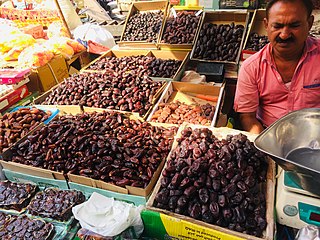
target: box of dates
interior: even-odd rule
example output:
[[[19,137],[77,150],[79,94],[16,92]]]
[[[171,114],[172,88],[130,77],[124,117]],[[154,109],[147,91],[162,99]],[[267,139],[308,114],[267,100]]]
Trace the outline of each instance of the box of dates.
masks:
[[[203,7],[185,7],[185,9],[174,6],[168,12],[166,17],[165,22],[161,31],[161,35],[158,42],[158,47],[162,50],[191,50],[195,42],[196,37],[203,17]]]
[[[259,9],[254,11],[251,23],[245,40],[244,47],[242,51],[242,60],[246,59],[263,48],[265,45],[269,43],[269,42],[266,30],[264,24],[264,19],[266,16],[266,10],[264,9]]]
[[[113,70],[119,69],[126,68],[129,70],[134,70],[138,69],[140,65],[142,65],[138,58],[146,55],[149,51],[150,50],[142,49],[131,49],[129,50],[122,49],[118,50],[110,50],[100,56],[85,66],[81,69],[81,72],[95,72]]]
[[[256,149],[252,143],[257,135],[228,128],[212,128],[199,125],[183,124],[179,129],[163,170],[152,194],[147,203],[147,209],[152,211],[159,212],[161,219],[165,218],[167,222],[175,222],[174,227],[166,229],[169,236],[180,238],[193,233],[223,239],[265,239],[272,240],[274,233],[274,207],[275,185],[275,163],[264,154]]]
[[[184,72],[185,66],[187,64],[189,57],[189,51],[183,51],[181,50],[177,51],[155,50],[151,50],[146,56],[151,58],[149,63],[147,64],[148,68],[147,72],[148,76],[155,80],[178,81],[180,81]]]
[[[119,72],[83,72],[72,76],[68,78],[47,94],[39,97],[39,100],[34,101],[43,105],[78,105],[97,108],[107,109],[111,109],[139,114],[141,117],[146,118],[167,83],[164,81],[156,81],[134,71],[129,72],[126,70],[119,70]]]
[[[193,60],[209,62],[225,63],[231,65],[237,65],[239,62],[242,48],[246,34],[248,22],[249,14],[248,12],[239,10],[235,11],[226,11],[221,10],[217,11],[206,11],[202,20],[191,54],[191,59]]]
[[[119,46],[121,48],[128,48],[132,49],[136,48],[149,49],[157,49],[157,44],[160,34],[167,12],[168,5],[168,1],[142,1],[140,2],[134,2],[131,6],[129,13],[127,16],[125,25],[120,39]]]
[[[146,121],[164,123],[177,124],[179,125],[185,122],[196,124],[200,124],[208,126],[216,126],[220,114],[225,92],[224,93],[225,83],[218,86],[196,84],[181,82],[170,82],[149,115]]]

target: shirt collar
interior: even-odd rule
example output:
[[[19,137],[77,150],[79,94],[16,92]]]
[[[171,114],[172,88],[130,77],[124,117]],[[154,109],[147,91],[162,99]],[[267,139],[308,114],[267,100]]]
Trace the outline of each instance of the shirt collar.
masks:
[[[314,39],[310,37],[308,37],[306,41],[306,43],[302,57],[303,58],[309,53],[316,49],[317,49],[317,45],[315,43]],[[271,52],[272,48],[270,43],[268,43],[264,48],[262,52],[262,61],[265,61],[272,65],[273,62],[273,58],[272,60]]]

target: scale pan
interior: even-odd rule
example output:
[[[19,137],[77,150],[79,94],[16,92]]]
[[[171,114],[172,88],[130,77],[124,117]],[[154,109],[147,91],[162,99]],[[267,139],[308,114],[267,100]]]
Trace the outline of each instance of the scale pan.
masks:
[[[292,112],[281,118],[271,125],[258,135],[254,142],[256,148],[270,156],[275,162],[285,170],[290,172],[290,174],[295,182],[305,190],[315,194],[320,195],[320,114],[320,108],[309,108]]]

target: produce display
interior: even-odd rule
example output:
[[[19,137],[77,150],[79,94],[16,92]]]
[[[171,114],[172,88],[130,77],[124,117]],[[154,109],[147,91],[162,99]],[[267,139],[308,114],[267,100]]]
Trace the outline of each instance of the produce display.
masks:
[[[138,41],[157,42],[157,39],[161,29],[162,22],[164,17],[164,13],[161,11],[149,11],[147,12],[138,12],[131,16],[128,20],[125,31],[124,32],[123,41]]]
[[[262,35],[257,34],[259,33],[251,33],[248,39],[248,41],[247,45],[245,49],[254,51],[258,51],[264,47],[265,45],[269,43],[268,36]]]
[[[91,107],[114,109],[124,111],[138,112],[141,116],[145,115],[152,106],[154,96],[164,83],[160,82],[156,82],[134,71],[128,72],[124,69],[121,69],[116,72],[106,73],[83,73],[74,75],[66,79],[48,96],[42,104],[47,105],[81,105]]]
[[[35,193],[36,191],[36,185],[25,183],[16,183],[8,181],[3,181],[1,182],[0,183],[0,208],[9,209],[20,211],[25,207],[26,207],[29,202],[31,198]]]
[[[55,220],[63,221],[67,221],[72,215],[72,207],[82,203],[85,201],[85,197],[82,192],[75,190],[63,190],[52,188],[48,188],[43,191],[37,193],[30,203],[27,208],[29,213],[33,215],[47,218],[51,218]]]
[[[155,198],[153,206],[159,208],[167,210],[209,223],[229,228],[229,229],[261,237],[266,225],[266,201],[265,194],[263,190],[263,184],[266,180],[267,164],[264,154],[258,151],[245,135],[239,134],[234,136],[230,135],[225,139],[220,140],[215,137],[210,129],[206,128],[199,128],[192,130],[189,126],[181,131],[181,137],[177,139],[178,145],[170,154],[166,167],[162,172],[161,187]]]
[[[0,212],[0,238],[3,240],[19,239],[32,240],[46,240],[51,238],[54,232],[54,226],[50,223],[46,223],[45,221],[38,219],[33,219],[29,218],[25,215],[16,216]]]
[[[142,74],[145,74],[151,77],[163,77],[170,78],[174,77],[182,62],[183,61],[170,59],[168,60],[163,59],[159,59],[155,57],[144,56],[131,56],[118,58],[116,57],[108,57],[102,58],[91,65],[89,67],[90,70],[113,70],[117,72],[122,70],[125,71],[134,70]]]
[[[204,23],[199,33],[199,36],[194,49],[193,57],[197,59],[201,59],[223,61],[228,61],[235,62],[239,51],[244,31],[244,25],[237,25],[233,22],[230,24],[218,24],[208,23]]]
[[[121,113],[110,111],[105,111],[101,113],[84,113],[73,116],[69,115],[61,116],[60,119],[54,120],[39,130],[36,131],[23,142],[12,149],[12,158],[6,160],[66,173],[75,174],[101,180],[123,187],[127,185],[144,188],[148,185],[154,173],[160,164],[167,156],[171,147],[176,128],[167,128],[151,126],[149,123],[138,120],[130,120]]]
[[[195,38],[197,31],[197,30],[201,16],[200,15],[196,15],[197,11],[180,11],[175,14],[178,16],[172,16],[167,19],[163,34],[161,41],[161,43],[178,44],[192,44]]]
[[[51,111],[44,111],[33,107],[31,108],[21,108],[14,112],[4,114],[0,120],[0,152],[2,152],[12,145],[17,141],[25,136],[29,132],[39,125],[42,122],[48,119],[51,115]]]
[[[159,109],[151,116],[151,121],[163,123],[182,124],[183,122],[187,122],[195,124],[208,125],[211,123],[215,112],[215,107],[208,103],[204,105],[195,104],[191,105],[188,105],[179,101],[167,103],[161,103],[158,105]]]

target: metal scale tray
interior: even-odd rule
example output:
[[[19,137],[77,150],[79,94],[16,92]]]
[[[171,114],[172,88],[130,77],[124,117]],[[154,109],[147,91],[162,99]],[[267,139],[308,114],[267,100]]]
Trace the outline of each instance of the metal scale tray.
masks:
[[[320,108],[309,108],[292,112],[278,120],[262,132],[254,141],[255,146],[261,151],[267,154],[278,164],[285,170],[289,172],[291,179],[305,190],[320,196],[320,131]],[[290,153],[297,152],[298,150],[298,155],[293,156],[290,161],[287,157]],[[301,151],[299,154],[299,150],[302,150],[307,153],[305,157],[298,158],[297,156],[305,156]]]

